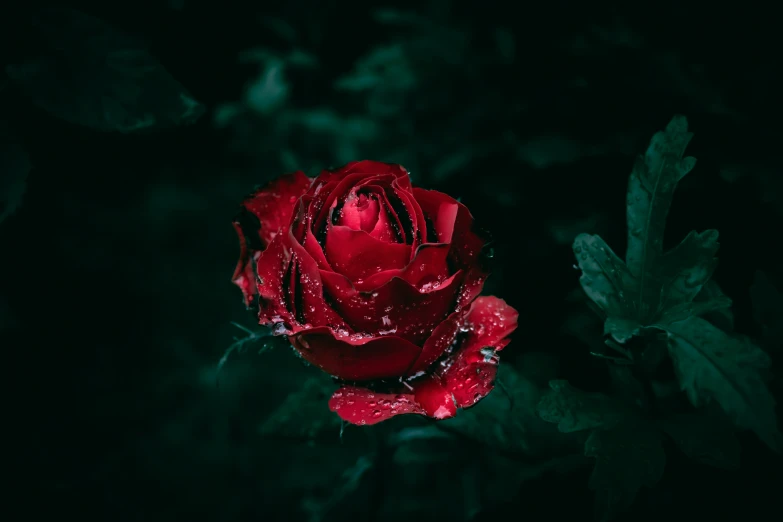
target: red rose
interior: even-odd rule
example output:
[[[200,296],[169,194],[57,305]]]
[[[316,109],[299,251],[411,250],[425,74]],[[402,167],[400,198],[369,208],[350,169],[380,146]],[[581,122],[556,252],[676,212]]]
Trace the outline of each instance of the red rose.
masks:
[[[313,180],[298,172],[282,177],[247,197],[234,224],[240,237],[241,257],[232,280],[242,289],[248,307],[258,302],[260,324],[274,326],[276,334],[288,336],[294,348],[304,359],[340,380],[356,384],[339,389],[328,404],[343,419],[356,424],[374,424],[397,414],[416,413],[440,419],[454,416],[458,407],[469,407],[491,392],[498,364],[497,353],[509,343],[508,336],[516,327],[518,312],[496,297],[478,297],[487,274],[482,265],[481,251],[486,242],[472,230],[473,218],[465,206],[444,193],[412,187],[407,171],[401,166],[361,160],[334,171],[325,171]]]

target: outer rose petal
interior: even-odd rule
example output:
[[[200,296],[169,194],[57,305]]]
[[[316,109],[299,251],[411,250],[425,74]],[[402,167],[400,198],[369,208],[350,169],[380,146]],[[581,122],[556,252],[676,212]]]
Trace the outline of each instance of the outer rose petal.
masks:
[[[511,340],[507,338],[517,327],[518,313],[503,300],[493,296],[478,297],[474,302],[462,327],[467,334],[458,351],[442,362],[436,372],[445,386],[454,396],[457,405],[464,408],[471,406],[487,395],[493,388],[499,360],[498,354]]]
[[[250,308],[253,304],[254,298],[257,293],[254,268],[251,259],[255,254],[248,248],[246,239],[239,224],[234,222],[234,227],[238,234],[240,245],[240,257],[231,280],[241,289],[246,307]]]
[[[243,203],[243,207],[258,218],[261,226],[258,234],[263,242],[264,246],[268,245],[280,229],[287,227],[290,223],[297,200],[307,192],[313,181],[302,172],[298,171],[278,178],[248,197]]]
[[[433,222],[439,242],[450,242],[453,246],[453,257],[459,266],[469,266],[475,263],[486,241],[473,231],[473,218],[469,211],[466,207],[449,196],[437,191],[414,188],[413,193],[423,211]]]
[[[420,290],[401,278],[395,277],[382,286],[371,292],[359,292],[344,275],[321,270],[320,274],[325,292],[329,295],[333,308],[355,331],[375,333],[382,335],[395,334],[421,347],[434,330],[454,309],[464,276],[462,272],[458,272],[436,287]]]
[[[232,223],[239,237],[240,245],[240,258],[231,280],[242,290],[246,306],[251,306],[257,293],[254,268],[254,263],[257,259],[258,253],[266,248],[279,230],[290,223],[296,202],[310,187],[312,180],[299,171],[282,177],[269,183],[266,187],[258,190],[243,201],[242,210]]]
[[[329,374],[350,381],[365,381],[388,378],[395,378],[404,374],[419,354],[420,348],[404,339],[394,336],[389,336],[370,338],[344,331],[337,332],[327,327],[318,327],[299,331],[296,335],[291,335],[289,339],[296,350],[304,359]]]
[[[396,394],[380,394],[369,389],[356,387],[344,387],[333,394],[328,406],[344,420],[354,424],[373,424],[400,414],[414,413],[438,419],[448,418],[455,415],[458,407],[470,407],[487,395],[493,388],[499,359],[497,355],[509,342],[508,335],[516,329],[518,313],[501,299],[492,296],[476,298],[462,325],[466,335],[461,344],[447,357],[435,365],[430,373],[420,378],[415,378],[405,383],[407,390]]]

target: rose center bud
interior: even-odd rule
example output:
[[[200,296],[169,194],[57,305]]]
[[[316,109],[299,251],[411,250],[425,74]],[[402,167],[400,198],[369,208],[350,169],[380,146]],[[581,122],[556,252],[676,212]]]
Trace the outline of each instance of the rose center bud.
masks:
[[[373,194],[359,193],[352,192],[346,199],[340,213],[337,224],[356,230],[361,230],[382,241],[391,241],[393,237],[393,231],[387,214],[378,200],[377,196]]]
[[[378,222],[380,207],[376,199],[363,193],[358,194],[352,193],[347,198],[342,209],[341,216],[338,224],[357,230],[361,230],[370,233]]]

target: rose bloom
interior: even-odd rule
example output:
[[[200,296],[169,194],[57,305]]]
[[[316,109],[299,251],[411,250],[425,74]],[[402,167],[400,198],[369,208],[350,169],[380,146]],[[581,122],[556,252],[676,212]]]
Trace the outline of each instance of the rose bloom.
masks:
[[[362,160],[333,171],[324,171],[313,180],[301,172],[285,175],[245,198],[234,225],[240,237],[241,255],[232,280],[242,289],[246,306],[258,308],[259,324],[273,327],[276,335],[286,335],[300,357],[336,378],[344,385],[333,394],[328,406],[347,422],[363,425],[377,423],[399,414],[414,413],[438,419],[453,417],[458,409],[472,406],[492,390],[499,360],[498,354],[509,342],[508,336],[517,326],[517,311],[496,297],[479,297],[487,274],[482,253],[487,242],[473,230],[473,218],[465,206],[444,193],[412,187],[407,171],[402,166]]]

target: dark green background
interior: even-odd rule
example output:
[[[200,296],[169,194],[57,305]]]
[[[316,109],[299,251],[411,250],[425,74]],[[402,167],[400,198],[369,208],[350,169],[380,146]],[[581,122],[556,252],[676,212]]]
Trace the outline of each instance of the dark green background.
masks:
[[[230,322],[254,327],[230,279],[239,249],[230,222],[242,197],[256,185],[297,167],[314,176],[320,169],[363,158],[402,163],[412,172],[413,183],[460,197],[495,240],[494,273],[485,288],[520,310],[520,325],[502,361],[523,369],[527,352],[550,353],[556,375],[586,389],[599,390],[606,383],[605,364],[589,356],[587,342],[601,331],[576,295],[578,275],[569,243],[578,232],[599,233],[620,252],[625,240],[625,187],[634,157],[676,112],[686,115],[696,136],[689,150],[700,162],[678,188],[666,233],[673,243],[692,229],[718,228],[722,237],[716,281],[733,300],[738,331],[757,336],[748,290],[757,269],[781,283],[780,68],[774,14],[657,3],[643,10],[600,8],[589,2],[515,5],[511,2],[396,2],[395,11],[414,9],[420,19],[411,26],[381,23],[369,3],[307,0],[279,3],[124,1],[67,3],[148,41],[153,55],[207,110],[195,125],[132,134],[104,133],[66,122],[31,102],[34,92],[10,83],[0,92],[0,112],[33,162],[21,208],[0,226],[0,335],[7,385],[4,430],[15,435],[5,449],[9,481],[19,488],[25,516],[57,515],[84,519],[158,521],[320,520],[496,520],[592,519],[587,468],[515,482],[530,461],[499,467],[488,464],[487,449],[466,440],[434,441],[439,451],[418,449],[402,457],[383,432],[428,423],[396,419],[380,430],[330,426],[315,438],[260,434],[259,425],[315,372],[283,348],[256,356],[257,346],[228,361],[217,389],[214,366],[239,332]],[[751,435],[744,435],[742,470],[727,473],[690,462],[670,447],[666,474],[657,488],[643,491],[626,520],[677,518],[771,520],[780,517],[781,463]],[[4,67],[36,54],[39,43],[25,25],[40,2],[0,11],[0,58]],[[324,415],[327,398],[293,410],[292,418]],[[372,464],[352,488],[343,474],[363,458]],[[294,49],[307,58],[305,65],[286,59]],[[85,75],[69,82],[88,86],[100,80]]]

